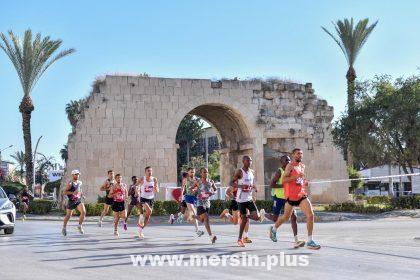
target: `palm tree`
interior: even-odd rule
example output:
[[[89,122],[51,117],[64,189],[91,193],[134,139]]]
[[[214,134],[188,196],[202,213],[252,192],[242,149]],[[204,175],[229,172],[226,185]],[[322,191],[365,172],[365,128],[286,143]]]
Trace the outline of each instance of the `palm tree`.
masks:
[[[68,145],[64,145],[62,149],[60,151],[61,156],[62,160],[64,160],[66,163],[68,159]]]
[[[12,157],[14,159],[19,167],[19,175],[22,182],[23,179],[24,170],[25,164],[25,155],[23,151],[16,151],[15,154],[9,156]]]
[[[8,56],[16,70],[23,90],[23,98],[18,109],[22,115],[22,125],[25,148],[26,182],[30,187],[33,183],[33,162],[30,120],[31,122],[31,114],[34,109],[34,106],[30,94],[37,82],[46,70],[54,63],[58,60],[74,52],[73,48],[62,51],[55,54],[62,44],[62,40],[51,40],[49,36],[42,38],[39,32],[32,41],[32,32],[29,28],[24,34],[23,42],[21,42],[18,36],[11,31],[8,32],[10,39],[4,34],[0,32],[0,47]]]
[[[378,21],[368,26],[369,19],[367,18],[359,21],[355,27],[354,24],[353,17],[349,20],[344,18],[344,21],[339,20],[335,23],[333,22],[337,37],[334,35],[324,27],[322,28],[339,46],[346,58],[349,68],[346,75],[347,83],[347,104],[349,116],[352,116],[355,102],[354,94],[355,92],[355,85],[356,73],[354,67],[356,59],[361,49],[366,42],[369,36],[378,23]],[[353,160],[351,151],[348,146],[347,151],[347,162],[349,166],[353,166]]]
[[[80,116],[84,102],[84,99],[79,99],[81,100],[73,100],[66,104],[66,108],[65,110],[67,114],[67,117],[73,129],[74,129],[77,123],[77,122],[80,118]]]

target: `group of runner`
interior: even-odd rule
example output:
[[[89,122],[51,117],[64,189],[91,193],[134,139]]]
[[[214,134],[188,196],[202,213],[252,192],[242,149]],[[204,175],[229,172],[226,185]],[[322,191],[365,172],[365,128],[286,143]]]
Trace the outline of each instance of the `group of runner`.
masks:
[[[280,161],[281,165],[274,175],[270,185],[272,190],[273,204],[272,213],[265,213],[264,209],[258,210],[255,202],[257,189],[255,182],[251,156],[245,156],[241,159],[243,166],[235,172],[226,193],[226,198],[229,202],[229,208],[225,210],[219,215],[235,225],[239,223],[238,246],[244,247],[246,243],[253,243],[248,235],[250,220],[263,222],[265,218],[276,223],[269,228],[269,235],[272,242],[277,242],[277,230],[282,224],[290,219],[294,237],[294,248],[302,247],[306,244],[309,249],[319,249],[320,245],[312,239],[312,234],[314,218],[312,206],[309,200],[307,191],[308,183],[305,176],[305,166],[302,162],[303,154],[302,149],[293,149],[292,154],[292,160],[287,156],[281,156]],[[148,166],[145,170],[145,175],[139,178],[135,176],[131,177],[132,184],[128,187],[123,183],[121,174],[114,175],[114,170],[108,170],[108,177],[99,190],[105,192],[104,208],[97,225],[102,226],[103,217],[112,209],[114,214],[114,235],[119,236],[118,227],[120,219],[123,220],[123,229],[127,231],[127,220],[134,208],[138,208],[139,214],[137,225],[139,237],[144,237],[143,229],[148,225],[153,209],[155,195],[159,190],[158,180],[154,177],[152,167]],[[205,233],[199,229],[199,222],[203,223],[213,245],[217,239],[210,227],[209,211],[211,204],[210,197],[218,191],[215,182],[209,178],[208,170],[204,167],[199,170],[199,179],[195,175],[196,170],[190,166],[183,174],[181,193],[182,200],[179,205],[178,213],[169,215],[169,223],[189,221],[193,223],[196,235],[200,237]],[[72,180],[66,185],[63,194],[69,197],[62,232],[63,236],[67,235],[66,226],[75,209],[80,213],[78,229],[80,233],[84,234],[83,223],[86,213],[85,207],[82,201],[83,195],[81,187],[80,174],[79,170],[72,170]],[[296,207],[299,207],[306,217],[308,236],[308,242],[298,240]],[[125,208],[125,201],[130,199],[128,206],[128,214]]]

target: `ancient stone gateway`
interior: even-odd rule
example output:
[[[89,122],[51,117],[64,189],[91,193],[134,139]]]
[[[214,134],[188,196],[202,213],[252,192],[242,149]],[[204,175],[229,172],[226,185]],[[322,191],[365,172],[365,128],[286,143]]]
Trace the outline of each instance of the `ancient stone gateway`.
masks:
[[[177,182],[177,145],[175,140],[178,127],[182,119],[188,114],[198,115],[216,127],[222,139],[221,148],[221,179],[224,186],[228,183],[235,169],[240,166],[242,155],[249,155],[253,158],[260,198],[265,198],[264,187],[278,166],[278,156],[285,152],[289,152],[296,147],[303,148],[307,170],[307,176],[312,179],[333,179],[346,177],[345,164],[340,154],[332,145],[330,132],[333,109],[327,102],[316,97],[311,84],[302,85],[294,83],[228,80],[216,81],[201,79],[152,78],[140,76],[107,76],[103,80],[96,82],[91,94],[87,100],[83,115],[68,139],[68,148],[69,156],[64,181],[70,178],[69,171],[75,168],[81,169],[84,188],[88,201],[96,201],[99,191],[99,187],[105,178],[108,168],[124,175],[127,183],[132,175],[142,175],[145,166],[150,165],[154,167],[154,172],[161,182]],[[317,202],[347,201],[348,193],[348,184],[320,184],[311,188],[312,199]]]

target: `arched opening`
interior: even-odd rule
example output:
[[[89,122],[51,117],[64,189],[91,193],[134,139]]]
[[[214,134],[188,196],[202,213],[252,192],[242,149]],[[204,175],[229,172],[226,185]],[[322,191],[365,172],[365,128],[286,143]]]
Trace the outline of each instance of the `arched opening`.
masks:
[[[218,157],[218,178],[223,186],[227,186],[236,168],[240,167],[242,155],[248,155],[253,156],[253,148],[248,127],[239,112],[236,111],[228,106],[220,104],[207,104],[199,106],[188,112],[181,123],[178,128],[176,141],[178,145],[177,162],[177,169],[179,177],[180,171],[188,165],[205,164],[206,162],[206,150],[208,150],[209,164],[213,164],[212,160]],[[204,124],[198,129],[196,123],[200,123]],[[193,157],[202,159],[192,162]],[[186,129],[187,124],[191,125],[191,130]],[[180,133],[184,133],[181,138]],[[201,133],[197,132],[199,129]]]

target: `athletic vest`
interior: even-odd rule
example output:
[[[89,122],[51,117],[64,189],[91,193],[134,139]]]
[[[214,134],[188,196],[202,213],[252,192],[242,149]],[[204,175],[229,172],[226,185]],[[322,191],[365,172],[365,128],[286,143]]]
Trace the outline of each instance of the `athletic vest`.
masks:
[[[303,187],[304,180],[301,179],[303,178],[297,178],[296,180],[288,182],[283,184],[285,191],[285,195],[286,199],[288,199],[292,201],[297,201],[305,195],[307,195],[304,188]],[[294,167],[291,172],[291,175],[297,175],[301,173],[297,170],[299,163],[295,162],[291,162],[292,166]]]
[[[194,178],[187,177],[185,189],[185,195],[195,195],[191,189],[190,188],[194,186],[195,181]]]
[[[138,188],[134,185],[131,185],[129,189],[131,199],[134,200],[138,199],[138,197],[135,197],[136,192],[136,188]]]
[[[121,184],[117,186],[114,188],[113,197],[113,201],[116,202],[124,202],[125,200],[125,193],[126,185],[122,183]]]
[[[213,193],[212,184],[213,186],[213,181],[208,179],[207,182],[205,182],[200,179],[199,182],[199,187],[197,197],[198,198],[197,205],[200,206],[210,207],[210,200],[211,194],[208,194],[208,191],[209,192]]]
[[[150,177],[150,181],[151,180],[149,183],[146,179],[146,176],[144,176],[143,179],[143,183],[140,190],[141,192],[141,197],[143,198],[150,199],[154,199],[154,188],[155,186],[154,177]]]
[[[79,191],[77,195],[72,194],[67,196],[70,202],[71,201],[76,201],[80,199],[81,197],[81,188],[82,182],[80,181],[73,181],[70,183],[70,187],[69,191],[72,192]]]
[[[284,199],[285,197],[284,192],[284,188],[282,187],[280,188],[272,188],[271,191],[271,195],[276,197],[279,198]],[[281,174],[280,178],[279,179],[276,183],[278,185],[283,185],[282,182],[283,179],[285,174],[284,169],[280,167],[278,170]]]
[[[242,178],[238,180],[238,185],[236,201],[240,203],[247,202],[252,200],[252,195],[253,191],[252,187],[254,183],[254,175],[252,170],[250,168],[246,173],[241,167],[242,174]]]
[[[105,190],[106,192],[106,197],[108,197],[110,190],[110,189],[115,183],[115,179],[112,180],[108,178],[106,181],[108,182],[108,186],[109,186],[107,190]]]

